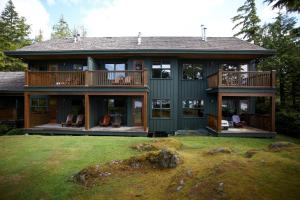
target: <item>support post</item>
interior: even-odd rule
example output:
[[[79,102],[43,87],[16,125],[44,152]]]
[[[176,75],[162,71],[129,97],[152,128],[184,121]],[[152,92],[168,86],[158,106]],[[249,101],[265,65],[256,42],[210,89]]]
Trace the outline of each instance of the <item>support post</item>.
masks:
[[[147,113],[148,109],[148,97],[147,92],[144,92],[143,99],[143,121],[144,131],[147,131],[148,129],[148,111]]]
[[[217,132],[220,133],[222,129],[221,125],[222,115],[222,93],[218,93],[217,104]]]
[[[25,69],[25,85],[23,86],[28,87],[29,83],[29,76],[28,69]]]
[[[274,93],[271,98],[271,105],[272,103],[271,108],[271,131],[274,132],[276,131],[275,124],[275,110],[276,100],[276,96]]]
[[[86,130],[90,129],[90,99],[88,94],[85,94],[85,128]]]
[[[28,92],[25,92],[24,95],[24,128],[30,128],[30,96]]]
[[[222,69],[219,69],[218,72],[218,78],[217,87],[221,86],[222,84]]]

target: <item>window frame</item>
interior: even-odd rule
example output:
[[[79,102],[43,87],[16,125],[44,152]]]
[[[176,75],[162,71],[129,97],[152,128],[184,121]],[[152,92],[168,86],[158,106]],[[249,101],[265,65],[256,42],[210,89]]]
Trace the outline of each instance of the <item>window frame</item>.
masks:
[[[182,102],[182,114],[183,118],[203,118],[205,117],[204,106],[204,99],[183,99]],[[186,109],[195,110],[200,111],[198,110],[202,111],[202,114],[204,115],[200,116],[189,116],[184,114],[184,110]],[[198,108],[189,108],[189,107],[187,108],[183,106],[184,101],[185,102],[189,102],[190,101],[199,101],[200,105],[200,107]],[[203,101],[203,105],[202,103]]]
[[[32,96],[30,99],[30,111],[33,113],[47,113],[49,110],[49,105],[48,98],[45,96]],[[41,106],[40,103],[41,100],[44,100],[45,102],[45,106]],[[33,101],[36,100],[37,100],[37,105],[35,106],[33,106]],[[40,108],[45,108],[45,110],[39,111]],[[36,109],[38,110],[35,110]]]
[[[109,63],[104,63],[104,70],[108,72],[107,76],[109,80],[115,80],[115,79],[120,77],[125,78],[126,76],[126,63],[119,62],[113,63],[115,62],[107,62]],[[117,70],[117,65],[124,65],[124,70]],[[110,70],[106,68],[106,65],[113,65],[113,70]],[[125,71],[123,72],[115,72],[117,71]],[[109,72],[114,72],[112,73]]]
[[[151,79],[162,80],[171,80],[172,78],[172,66],[171,61],[165,60],[153,60],[151,66]],[[158,69],[162,70],[160,72],[160,77],[153,77],[153,69]],[[162,75],[162,71],[164,70],[169,70],[170,72],[170,76],[167,78],[163,78]],[[164,65],[170,65],[170,68],[165,68],[161,67]],[[160,68],[153,68],[154,65],[160,65]]]
[[[180,66],[182,66],[181,75],[181,80],[186,81],[203,81],[205,76],[204,71],[204,67],[205,67],[204,63],[195,63],[189,62],[185,62]],[[193,65],[201,65],[202,67],[202,71],[201,69],[202,74],[202,78],[200,79],[185,79],[184,76],[184,65],[192,65],[193,68]]]
[[[154,119],[171,119],[172,117],[172,110],[171,112],[172,108],[171,110],[172,106],[171,99],[163,98],[154,98],[153,100],[152,98],[151,107],[151,118]],[[157,117],[153,116],[153,110],[169,110],[170,116],[168,117]],[[162,100],[163,101],[169,101],[169,103],[170,107],[168,108],[163,108]],[[155,101],[160,101],[160,108],[154,108],[153,104],[154,102]]]

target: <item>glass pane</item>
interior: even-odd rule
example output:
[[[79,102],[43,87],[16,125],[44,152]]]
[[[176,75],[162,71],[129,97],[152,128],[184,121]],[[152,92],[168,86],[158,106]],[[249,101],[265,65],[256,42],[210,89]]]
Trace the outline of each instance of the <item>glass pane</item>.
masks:
[[[200,64],[183,64],[183,79],[190,80],[196,80],[203,79],[203,66]]]
[[[38,107],[38,99],[37,98],[33,98],[31,102],[32,107]]]
[[[162,70],[161,75],[162,78],[170,78],[171,76],[171,70]]]
[[[170,110],[169,109],[165,109],[160,111],[160,116],[163,118],[170,118]]]
[[[165,69],[170,69],[171,67],[171,65],[169,64],[162,64],[162,68]]]
[[[46,103],[46,99],[44,98],[40,98],[39,101],[39,105],[40,107],[47,106]]]
[[[240,100],[240,108],[241,112],[247,112],[248,110],[248,101],[246,100]]]
[[[152,117],[160,117],[160,110],[158,109],[153,109],[152,112]]]
[[[116,64],[116,71],[124,71],[125,69],[125,64]]]
[[[109,71],[114,71],[114,64],[105,64],[105,69]]]
[[[161,100],[162,106],[162,108],[170,108],[170,100]]]
[[[161,101],[159,100],[153,100],[152,103],[152,108],[161,108]]]
[[[140,100],[135,100],[134,103],[134,123],[137,124],[141,124],[142,122],[142,101]]]
[[[153,66],[152,64],[152,69],[160,69],[161,67],[161,65],[159,64],[154,64]]]
[[[161,69],[152,69],[152,78],[161,78]]]

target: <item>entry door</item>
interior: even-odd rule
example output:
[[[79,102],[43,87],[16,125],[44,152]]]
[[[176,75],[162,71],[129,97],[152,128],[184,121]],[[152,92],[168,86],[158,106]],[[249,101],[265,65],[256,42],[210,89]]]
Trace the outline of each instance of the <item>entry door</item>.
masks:
[[[133,98],[133,124],[136,126],[141,126],[142,124],[142,109],[143,103],[141,98],[140,97],[137,97]]]
[[[54,96],[50,96],[49,101],[49,112],[50,118],[49,123],[55,123],[57,122],[56,118],[57,114],[57,98]]]

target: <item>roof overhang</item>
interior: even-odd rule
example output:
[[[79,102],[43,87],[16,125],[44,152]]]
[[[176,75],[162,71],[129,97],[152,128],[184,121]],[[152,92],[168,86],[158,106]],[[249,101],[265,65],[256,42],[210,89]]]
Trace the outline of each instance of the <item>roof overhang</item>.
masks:
[[[163,55],[170,56],[191,57],[195,57],[195,58],[199,57],[204,58],[213,56],[221,58],[231,56],[248,57],[255,58],[269,56],[273,55],[277,52],[274,50],[208,50],[188,49],[190,50],[182,49],[127,49],[121,50],[64,50],[42,51],[6,51],[4,52],[6,55],[25,59],[54,56],[86,57],[87,56],[109,56],[109,55],[113,56],[117,55],[121,56],[158,56]]]

